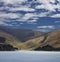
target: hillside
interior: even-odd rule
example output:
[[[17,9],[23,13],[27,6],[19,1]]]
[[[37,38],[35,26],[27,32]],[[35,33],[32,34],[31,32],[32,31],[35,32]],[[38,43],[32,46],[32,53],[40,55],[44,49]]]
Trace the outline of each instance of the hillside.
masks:
[[[46,34],[33,39],[31,39],[27,41],[24,43],[24,48],[23,45],[21,49],[34,50],[50,50],[48,49],[53,50],[59,50],[60,52],[60,29],[56,30],[55,30],[51,32]],[[46,48],[45,49],[45,47],[46,47]]]
[[[57,50],[60,51],[60,29],[56,30],[55,30],[47,34],[47,36],[45,40],[42,45],[42,47],[39,47],[35,49],[37,50],[47,50],[45,49],[50,50],[48,49],[52,50],[56,50],[55,51]]]
[[[14,37],[15,37],[22,42],[24,42],[30,39],[32,39],[40,36],[46,33],[42,32],[29,29],[21,28],[17,29],[19,28],[15,29],[13,29],[2,26],[0,26],[0,30],[4,31],[4,32],[8,33]]]
[[[2,44],[9,44],[13,46],[18,48],[19,49],[25,49],[22,47],[26,46],[27,47],[25,44],[25,42],[29,41],[28,40],[37,38],[43,35],[44,33],[45,35],[45,33],[37,31],[35,31],[27,29],[10,29],[6,27],[1,27],[0,25],[0,44],[2,42],[5,42]],[[2,40],[1,38],[3,38],[3,41]]]
[[[47,44],[55,48],[60,48],[60,29],[56,30],[55,30],[49,33],[48,34],[47,38],[44,43],[45,44]]]
[[[7,47],[9,45],[16,48],[18,48],[20,47],[16,45],[21,44],[21,43],[18,39],[7,33],[1,30],[0,31],[0,49],[2,49],[2,46],[6,45]]]
[[[39,32],[39,31],[33,31],[33,30],[29,30],[29,29],[11,29],[10,30],[8,28],[2,28],[2,29],[0,29],[0,46],[2,44],[2,46],[7,45],[8,46],[8,45],[11,45],[13,47],[19,49],[19,50],[50,50],[51,51],[52,50],[53,51],[59,50],[60,51],[60,29],[57,30],[54,30],[55,31],[49,32],[49,33],[43,33],[43,32]],[[22,40],[21,37],[22,37]],[[18,38],[19,37],[19,38]],[[0,47],[1,47],[1,46]]]

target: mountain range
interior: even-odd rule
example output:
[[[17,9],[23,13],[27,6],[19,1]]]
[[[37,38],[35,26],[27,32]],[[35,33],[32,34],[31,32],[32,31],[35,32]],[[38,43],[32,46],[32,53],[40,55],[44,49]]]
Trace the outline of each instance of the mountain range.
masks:
[[[15,48],[15,49],[22,50],[36,50],[41,51],[39,50],[50,51],[60,51],[60,29],[54,30],[50,32],[45,32],[37,31],[29,29],[22,28],[16,29],[14,27],[14,29],[6,27],[0,26],[0,51],[2,49],[5,50],[6,49],[7,50],[7,48],[1,46],[7,46],[9,48],[8,49],[10,48],[11,50],[11,47],[9,47],[8,46],[10,45],[11,46]],[[5,49],[4,49],[4,48],[5,48]]]

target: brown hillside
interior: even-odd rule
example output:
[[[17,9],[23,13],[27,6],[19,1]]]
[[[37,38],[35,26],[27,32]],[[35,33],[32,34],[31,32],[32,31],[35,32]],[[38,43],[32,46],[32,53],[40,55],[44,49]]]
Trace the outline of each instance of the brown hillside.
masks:
[[[6,44],[7,45],[8,44],[13,46],[14,47],[19,48],[18,44],[21,44],[21,42],[11,35],[7,33],[0,30],[0,46],[2,44]]]
[[[51,45],[52,47],[56,48],[60,48],[60,29],[56,30],[55,30],[49,33],[48,32],[48,36],[44,43],[45,44]]]
[[[57,49],[57,50],[60,50],[60,29],[57,30],[54,30],[55,31],[49,32],[49,33],[41,34],[42,32],[39,33],[38,31],[34,31],[32,32],[31,30],[30,31],[29,30],[28,31],[24,29],[25,31],[22,30],[21,32],[19,32],[18,36],[20,36],[21,39],[21,36],[22,36],[22,39],[26,38],[31,37],[31,38],[28,39],[23,42],[16,37],[16,33],[14,37],[13,35],[6,31],[4,32],[4,31],[0,30],[0,44],[9,44],[9,45],[12,45],[14,47],[18,48],[19,50],[49,50],[50,49],[50,50],[56,50]],[[34,33],[33,38],[30,36],[30,33],[32,35],[32,33]],[[27,31],[26,33],[28,34],[25,34],[25,31]],[[20,35],[20,33],[22,34]],[[14,33],[15,33],[15,30]],[[24,35],[23,35],[24,32]],[[12,31],[11,31],[13,33]],[[27,36],[27,35],[29,35]],[[2,40],[2,39],[4,39]],[[46,48],[48,48],[46,49]],[[21,30],[21,29],[20,29]],[[38,33],[38,34],[37,33]],[[40,34],[41,34],[41,35]]]

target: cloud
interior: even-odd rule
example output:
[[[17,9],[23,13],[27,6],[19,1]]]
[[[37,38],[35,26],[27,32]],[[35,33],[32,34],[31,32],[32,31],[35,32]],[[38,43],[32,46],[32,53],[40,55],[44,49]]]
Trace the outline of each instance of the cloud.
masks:
[[[49,3],[53,1],[50,0],[39,0],[37,1],[43,4],[36,6],[37,9],[45,9],[51,11],[55,11],[55,10],[52,4]]]
[[[52,15],[51,17],[56,18],[60,18],[60,14],[54,14],[56,15]]]
[[[25,21],[36,16],[38,16],[34,13],[27,13],[21,18]]]
[[[19,15],[18,14],[10,13],[2,13],[1,11],[0,15],[0,19],[3,18],[7,18],[14,19],[19,18]]]
[[[49,17],[47,15],[51,12],[44,12],[42,13],[38,13],[40,14],[34,13],[27,13],[21,18],[22,20],[21,19],[22,22],[29,21],[30,19],[31,22],[36,21],[40,18],[38,17],[47,17],[45,16]]]
[[[22,7],[11,8],[8,10],[12,12],[13,11],[25,11],[28,12],[26,11],[33,12],[35,11],[35,9],[27,7],[21,6]]]
[[[26,22],[29,24],[37,24],[37,20],[30,20]]]
[[[60,23],[60,21],[56,21],[53,23]]]
[[[44,29],[36,29],[39,31],[44,32],[48,32],[52,30]]]
[[[44,9],[50,11],[56,12],[56,9],[58,9],[59,11],[60,7],[60,0],[37,0],[39,1],[37,2],[41,1],[39,2],[43,4],[39,5],[38,6],[37,4],[36,9]]]
[[[46,29],[46,28],[50,29],[54,29],[56,27],[52,26],[48,25],[49,26],[37,26],[37,28],[42,29]]]
[[[9,22],[10,25],[14,24],[13,25],[17,25],[18,23],[15,22],[20,22],[23,23],[23,22],[26,22],[26,23],[31,23],[32,25],[33,23],[37,23],[38,19],[41,17],[53,17],[53,18],[57,18],[60,17],[60,14],[57,13],[56,15],[56,9],[57,9],[57,11],[59,11],[60,12],[60,0],[57,0],[59,3],[56,4],[56,0],[36,0],[35,2],[34,0],[31,1],[28,1],[28,0],[0,0],[0,3],[2,3],[3,2],[3,4],[0,6],[0,20],[3,20],[3,22],[2,21],[1,22],[3,25],[4,23],[8,25],[8,23],[5,23],[5,22]],[[52,28],[52,26],[45,26],[45,28]],[[49,14],[51,14],[50,16]],[[11,21],[10,19],[12,19]],[[46,11],[46,10],[48,10]],[[55,13],[53,14],[53,13]],[[44,11],[43,10],[44,10]],[[25,13],[24,13],[25,12]],[[13,20],[14,19],[14,20]],[[19,23],[20,24],[20,23]],[[43,28],[43,27],[42,28]]]
[[[16,4],[21,3],[26,1],[28,0],[0,0],[0,2],[3,2],[7,4]]]
[[[2,24],[6,24],[2,21],[0,21],[1,26]]]

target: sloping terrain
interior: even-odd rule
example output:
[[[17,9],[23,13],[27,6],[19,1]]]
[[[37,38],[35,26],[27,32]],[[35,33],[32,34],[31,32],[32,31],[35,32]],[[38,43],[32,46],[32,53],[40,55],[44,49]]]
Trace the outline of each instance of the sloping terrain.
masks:
[[[1,44],[8,45],[8,44],[19,49],[20,50],[60,50],[60,29],[52,31],[53,32],[45,33],[37,31],[30,30],[28,29],[29,30],[25,29],[18,29],[20,30],[16,29],[10,29],[10,30],[6,28],[2,28],[1,30],[0,28],[0,46]],[[18,37],[19,37],[19,38],[18,39]],[[21,38],[22,38],[22,39],[21,40]]]
[[[32,39],[40,36],[46,33],[38,31],[37,31],[29,29],[21,28],[16,28],[18,29],[13,28],[13,29],[2,26],[0,26],[0,30],[1,30],[8,33],[14,37],[15,37],[22,42],[24,42],[30,39]]]
[[[55,51],[60,51],[60,29],[56,30],[55,30],[45,35],[47,36],[42,45],[42,46],[39,47],[34,50],[42,50]]]
[[[19,48],[18,45],[19,44],[21,44],[19,40],[16,39],[16,38],[9,34],[1,30],[0,29],[0,50],[2,46],[1,45],[7,45],[5,46],[10,45],[14,47]]]
[[[50,50],[48,49],[53,50],[59,50],[60,52],[60,29],[56,30],[55,30],[51,32],[36,38],[32,39],[29,40],[24,43],[24,44],[26,46],[22,47],[22,49],[33,50]]]
[[[47,38],[44,43],[45,44],[47,44],[55,48],[60,48],[60,29],[56,30],[55,30],[49,33],[48,34]]]
[[[42,39],[39,37],[42,36],[43,34],[46,34],[42,32],[39,31],[34,31],[29,29],[12,29],[11,28],[10,29],[5,27],[0,27],[0,29],[1,31],[0,31],[0,41],[2,37],[3,37],[4,40],[4,38],[8,40],[5,40],[5,42],[6,44],[10,44],[17,47],[18,49],[22,49],[23,50],[24,49],[25,50],[25,49],[29,49],[30,50],[30,48],[32,49],[32,47],[33,47],[34,50],[35,46],[34,47],[32,46],[32,47],[30,47],[28,46],[29,43],[31,43],[30,45],[32,44],[32,41],[33,41],[33,43],[36,43],[35,41],[38,41],[39,40],[39,42],[37,42],[38,43],[40,42],[40,40],[42,41],[44,37],[42,37]],[[29,48],[26,47],[29,47]],[[31,41],[31,40],[33,40]],[[1,41],[1,42],[3,42]],[[36,39],[35,39],[36,38]]]
[[[33,31],[33,30],[29,30],[29,29],[9,29],[9,28],[0,27],[0,45],[2,42],[3,44],[9,44],[15,47],[17,47],[18,49],[22,49],[23,50],[24,49],[25,50],[25,49],[29,49],[30,50],[30,48],[27,48],[28,47],[28,43],[30,43],[31,42],[31,44],[30,45],[32,44],[32,42],[30,40],[32,40],[33,41],[33,43],[38,40],[40,41],[41,38],[40,38],[40,36],[42,36],[44,34],[43,32],[39,32],[39,31]],[[33,47],[34,50],[35,46]],[[40,39],[38,39],[39,37]],[[26,47],[24,48],[24,47]],[[35,38],[36,38],[36,39]],[[43,39],[43,38],[42,38]],[[36,39],[37,39],[37,40]],[[39,42],[38,42],[39,43]]]

